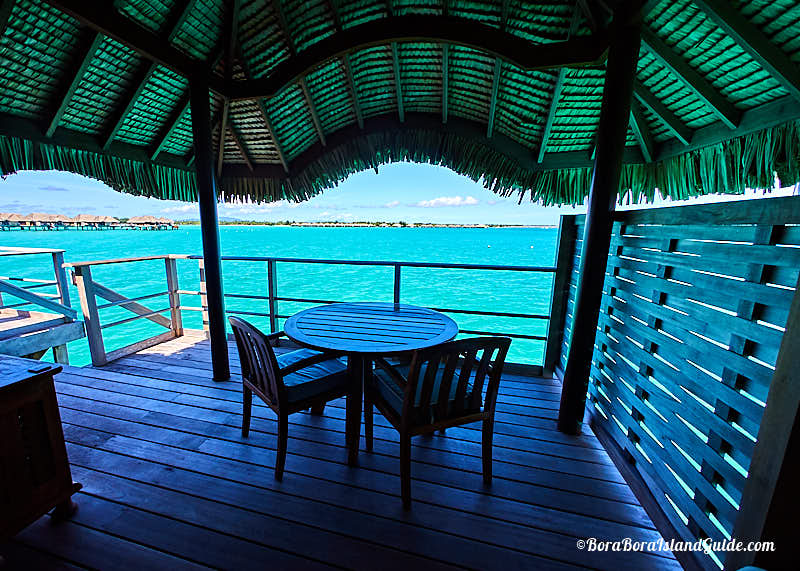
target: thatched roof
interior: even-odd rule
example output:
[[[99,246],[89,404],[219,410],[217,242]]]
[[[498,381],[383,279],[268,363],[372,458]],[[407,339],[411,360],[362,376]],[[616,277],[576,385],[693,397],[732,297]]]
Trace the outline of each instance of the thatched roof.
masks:
[[[56,168],[95,177],[122,191],[168,199],[196,199],[187,75],[205,75],[209,83],[221,195],[226,201],[246,197],[255,200],[304,199],[355,172],[393,161],[408,160],[445,165],[502,193],[520,192],[548,203],[580,203],[587,192],[602,91],[609,11],[619,0],[521,2],[482,0],[445,1],[325,0],[173,0],[88,3],[77,0],[15,0],[0,22],[0,163],[3,174],[26,169]],[[644,28],[621,190],[650,197],[655,186],[677,197],[710,192],[741,192],[745,186],[770,189],[775,170],[785,184],[798,181],[800,144],[800,0],[723,2],[719,0],[651,0],[645,3]]]
[[[0,222],[18,222],[23,221],[25,217],[19,214],[15,213],[0,213]]]
[[[148,215],[146,216],[135,216],[128,219],[128,223],[135,224],[154,224],[158,223],[158,219],[152,216]]]
[[[100,222],[100,217],[95,215],[85,214],[79,214],[72,218],[72,221],[80,223],[95,223]]]

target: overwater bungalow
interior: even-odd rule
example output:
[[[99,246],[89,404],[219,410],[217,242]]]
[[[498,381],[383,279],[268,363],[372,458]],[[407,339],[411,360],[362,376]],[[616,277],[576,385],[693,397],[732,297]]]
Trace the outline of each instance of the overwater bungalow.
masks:
[[[54,168],[101,180],[122,193],[199,203],[203,255],[176,251],[134,260],[114,251],[97,260],[68,260],[93,363],[84,368],[0,357],[0,427],[2,438],[0,553],[13,568],[156,568],[549,569],[795,569],[800,455],[800,197],[618,210],[617,204],[773,189],[800,181],[800,1],[712,0],[386,1],[208,0],[85,2],[74,0],[0,1],[0,163],[2,174]],[[217,207],[220,201],[301,201],[325,191],[351,174],[397,160],[440,165],[482,182],[497,194],[552,205],[586,205],[586,214],[562,216],[556,259],[546,267],[234,256],[220,256]],[[408,270],[514,272],[548,281],[552,301],[546,313],[490,309],[491,293],[481,307],[406,306],[402,285]],[[278,274],[288,265],[373,265],[389,274],[385,296],[343,306],[287,291]],[[126,296],[102,282],[111,264],[159,265],[160,289]],[[60,318],[73,319],[64,277],[54,276],[50,299],[0,278],[3,301],[17,295]],[[258,264],[260,294],[242,294],[241,283],[224,279],[223,263]],[[140,319],[160,328],[159,334],[112,347],[105,335]],[[537,342],[526,363],[504,362],[509,342]],[[512,320],[540,320],[542,334],[520,333]],[[485,330],[463,325],[475,314],[486,320]],[[190,315],[202,315],[202,329],[185,327]],[[191,283],[176,269],[192,263]],[[356,289],[342,274],[341,292]]]

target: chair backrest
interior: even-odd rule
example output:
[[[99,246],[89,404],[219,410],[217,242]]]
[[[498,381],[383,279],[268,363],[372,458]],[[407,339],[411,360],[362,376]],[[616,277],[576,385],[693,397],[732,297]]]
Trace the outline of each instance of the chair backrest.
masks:
[[[429,349],[415,351],[412,355],[402,412],[404,418],[433,423],[451,419],[478,411],[494,412],[501,374],[511,340],[505,337],[480,337],[448,342]],[[486,388],[485,398],[482,403],[484,387]]]
[[[232,327],[236,342],[244,380],[266,397],[268,404],[278,404],[283,392],[283,385],[278,364],[273,349],[265,335],[253,325],[239,318],[229,317],[229,321]]]

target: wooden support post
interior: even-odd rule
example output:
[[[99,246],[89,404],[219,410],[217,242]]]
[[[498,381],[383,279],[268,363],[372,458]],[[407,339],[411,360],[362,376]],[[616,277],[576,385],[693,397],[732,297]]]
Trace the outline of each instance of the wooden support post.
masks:
[[[746,544],[750,541],[775,541],[775,552],[729,552],[725,560],[725,569],[734,569],[753,564],[769,569],[788,569],[796,566],[796,550],[794,544],[796,540],[797,514],[800,504],[796,490],[797,477],[800,473],[800,370],[797,366],[797,356],[800,352],[800,279],[798,279],[778,355],[745,484],[732,536]]]
[[[68,352],[66,343],[61,345],[55,346],[53,348],[53,353],[54,361],[59,364],[69,365]]]
[[[59,298],[59,302],[66,307],[71,307],[70,297],[67,278],[65,268],[63,267],[64,261],[63,252],[54,252],[52,255],[55,279],[57,286]]]
[[[183,336],[182,316],[180,308],[180,301],[179,286],[177,268],[177,260],[174,258],[165,258],[165,264],[170,312],[170,326],[175,336]]]
[[[569,292],[569,280],[573,267],[574,250],[577,232],[574,215],[561,215],[558,234],[556,258],[556,270],[553,283],[550,312],[548,324],[543,371],[544,376],[548,377],[552,376],[560,356],[563,339],[564,320]]]
[[[275,298],[277,289],[276,276],[276,264],[275,260],[270,259],[267,263],[268,293],[270,328],[271,332],[274,333],[278,331],[277,318],[277,302]]]
[[[75,282],[78,290],[92,363],[95,366],[102,366],[108,362],[102,336],[91,271],[90,266],[75,266]]]
[[[208,309],[209,333],[211,344],[213,379],[219,381],[230,379],[221,268],[221,260],[217,211],[217,196],[213,154],[211,146],[211,127],[208,84],[200,78],[193,78],[190,82],[191,109],[197,188],[203,249],[203,256]]]
[[[563,381],[558,423],[559,430],[569,434],[578,434],[581,430],[587,393],[590,369],[599,314],[616,202],[631,106],[631,100],[641,40],[641,15],[639,3],[632,0],[622,3],[615,13],[610,36],[611,44],[608,57],[592,182],[587,212],[570,349]]]

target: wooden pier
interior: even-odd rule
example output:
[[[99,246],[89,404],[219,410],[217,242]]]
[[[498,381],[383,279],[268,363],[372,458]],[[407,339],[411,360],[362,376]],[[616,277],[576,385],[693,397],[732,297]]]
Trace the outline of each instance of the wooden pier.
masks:
[[[605,552],[601,557],[575,545],[587,537],[612,540],[658,541],[661,536],[591,431],[578,437],[561,434],[555,428],[560,386],[552,379],[505,375],[501,384],[495,428],[494,480],[490,489],[482,486],[480,428],[460,427],[412,443],[414,508],[407,512],[401,506],[397,434],[377,415],[374,452],[360,451],[358,468],[346,465],[344,402],[332,401],[321,417],[304,412],[291,417],[286,472],[281,483],[273,479],[277,422],[268,407],[255,404],[250,438],[241,438],[241,384],[235,344],[230,344],[232,379],[223,383],[212,381],[210,345],[201,332],[186,331],[183,336],[130,355],[100,368],[65,367],[55,380],[73,478],[85,487],[74,499],[80,507],[72,519],[54,526],[44,517],[0,549],[9,563],[46,568],[69,564],[90,568],[263,568],[265,560],[282,569],[348,568],[353,569],[575,569],[580,568],[681,569],[670,553]]]

